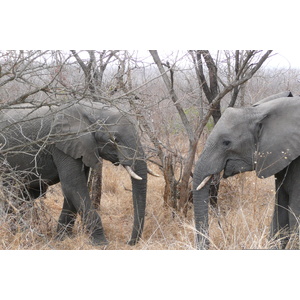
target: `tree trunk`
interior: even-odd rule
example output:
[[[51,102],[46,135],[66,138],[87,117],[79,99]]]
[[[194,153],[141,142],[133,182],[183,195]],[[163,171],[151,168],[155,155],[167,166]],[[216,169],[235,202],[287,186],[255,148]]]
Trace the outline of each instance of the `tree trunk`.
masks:
[[[177,191],[178,181],[175,180],[174,167],[173,169],[174,163],[173,154],[168,154],[166,158],[165,157],[164,165],[163,169],[165,182],[164,195],[164,206],[167,207],[171,207],[175,210],[177,210],[177,203],[178,195]]]
[[[220,184],[220,178],[221,180],[220,174],[214,174],[210,186],[209,193],[210,199],[209,197],[209,202],[212,207],[216,208],[217,206],[218,193]]]
[[[165,178],[167,178],[165,190],[165,198],[168,194],[168,190],[170,187],[172,194],[169,194],[172,197],[176,197],[175,200],[171,198],[171,202],[176,201],[179,193],[179,200],[178,205],[174,206],[177,210],[182,210],[186,216],[187,210],[187,206],[190,192],[189,185],[189,181],[193,164],[198,140],[193,129],[191,124],[188,119],[186,115],[178,97],[174,89],[174,71],[168,62],[166,65],[170,73],[170,79],[168,76],[158,55],[157,51],[153,50],[150,50],[150,53],[160,72],[163,80],[169,92],[169,94],[177,110],[183,124],[185,128],[189,141],[189,154],[187,159],[184,165],[183,172],[182,176],[179,183],[175,180],[174,175],[174,170],[172,174],[167,172]],[[169,178],[173,177],[173,179]]]
[[[181,208],[185,216],[187,216],[188,207],[188,203],[190,198],[191,191],[190,180],[192,172],[192,168],[194,164],[194,160],[196,152],[198,141],[199,140],[195,140],[194,142],[190,144],[188,155],[186,159],[181,180],[179,187],[180,193],[179,204],[179,208]]]
[[[102,176],[103,164],[103,160],[101,159],[97,165],[95,169],[91,169],[89,180],[89,188],[91,192],[91,199],[93,204],[96,209],[100,209],[101,200],[102,186]]]

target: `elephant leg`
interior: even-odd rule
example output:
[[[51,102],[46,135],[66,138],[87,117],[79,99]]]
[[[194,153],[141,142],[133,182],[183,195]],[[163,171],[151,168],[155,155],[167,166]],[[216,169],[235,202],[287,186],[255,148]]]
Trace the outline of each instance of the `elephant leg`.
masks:
[[[276,187],[277,193],[276,191],[275,205],[273,217],[271,227],[271,237],[274,237],[282,239],[282,246],[285,247],[288,241],[288,238],[281,234],[284,229],[288,229],[289,227],[289,196],[287,192],[286,192],[281,184],[282,183],[276,181]]]
[[[48,187],[48,185],[44,182],[40,180],[36,180],[28,185],[27,188],[28,193],[31,199],[35,199],[40,197],[46,194]]]
[[[70,236],[72,235],[72,231],[75,223],[77,212],[76,208],[74,206],[70,200],[69,202],[67,198],[64,198],[63,206],[61,214],[58,221],[57,231],[59,240],[60,239],[64,239],[65,235]]]
[[[300,212],[299,191],[294,191],[296,192],[291,195],[290,194],[289,209],[289,226],[291,233],[295,232],[298,236],[299,234],[299,230]]]
[[[81,216],[84,226],[90,235],[93,243],[97,245],[106,245],[108,242],[105,237],[101,219],[95,208],[92,205],[87,186],[87,170],[80,159],[75,159],[65,154],[57,149],[56,151],[56,155],[52,155],[58,171],[64,196],[73,206],[71,210],[73,212],[77,211]],[[66,217],[66,213],[63,213],[62,219]],[[67,217],[67,221],[69,221],[71,217]]]

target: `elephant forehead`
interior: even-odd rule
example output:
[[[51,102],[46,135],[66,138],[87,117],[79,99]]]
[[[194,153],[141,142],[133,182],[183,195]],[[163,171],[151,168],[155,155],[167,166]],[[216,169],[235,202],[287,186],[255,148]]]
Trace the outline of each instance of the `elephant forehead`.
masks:
[[[248,123],[246,118],[248,114],[246,112],[245,114],[245,109],[233,108],[229,108],[227,109],[226,109],[221,118],[218,122],[216,126],[216,128],[218,127],[222,132],[222,128],[224,130],[228,129],[230,130],[234,129],[234,127],[241,125],[247,125],[247,123]]]

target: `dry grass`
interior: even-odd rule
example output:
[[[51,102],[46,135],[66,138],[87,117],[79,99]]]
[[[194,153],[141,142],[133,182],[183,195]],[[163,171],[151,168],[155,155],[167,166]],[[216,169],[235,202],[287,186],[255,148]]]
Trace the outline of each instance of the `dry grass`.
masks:
[[[194,238],[193,212],[191,207],[186,218],[180,215],[173,215],[171,209],[163,207],[163,197],[164,181],[162,176],[158,178],[150,176],[149,178],[145,227],[142,240],[135,246],[129,246],[125,243],[130,237],[133,221],[133,213],[131,195],[131,183],[126,171],[121,167],[114,167],[111,163],[104,162],[104,174],[103,191],[101,203],[101,216],[106,235],[110,243],[107,247],[96,247],[90,244],[88,237],[82,232],[79,219],[76,224],[74,237],[60,241],[54,240],[58,216],[59,216],[62,204],[62,197],[59,185],[50,187],[46,197],[35,202],[33,207],[27,208],[27,212],[20,225],[7,213],[0,218],[0,249],[104,249],[115,250],[120,249],[133,250],[161,250],[165,249],[172,250],[190,250],[195,249]],[[220,193],[218,208],[210,210],[210,227],[211,249],[269,249],[275,246],[274,242],[268,240],[269,229],[274,205],[274,187],[273,178],[260,180],[253,173],[246,173],[222,181]],[[297,248],[298,244],[293,240],[288,247]],[[159,170],[154,166],[150,167],[159,174]]]

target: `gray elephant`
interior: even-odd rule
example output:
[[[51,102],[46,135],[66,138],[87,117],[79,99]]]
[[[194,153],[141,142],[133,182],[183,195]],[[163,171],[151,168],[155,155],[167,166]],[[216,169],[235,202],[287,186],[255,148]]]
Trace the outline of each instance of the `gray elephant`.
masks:
[[[197,247],[201,249],[209,248],[208,227],[208,214],[209,192],[212,175],[220,173],[223,169],[224,178],[243,172],[255,170],[258,177],[265,178],[275,174],[276,180],[276,203],[271,228],[271,237],[284,228],[292,230],[297,226],[297,219],[300,215],[300,164],[300,97],[293,97],[291,92],[284,92],[264,99],[258,102],[251,107],[241,108],[227,108],[208,138],[205,146],[196,164],[194,173],[193,186],[194,212],[195,224],[197,233],[196,238]]]
[[[64,199],[62,211],[58,223],[58,233],[60,237],[71,233],[78,212],[81,217],[85,228],[90,235],[92,242],[96,245],[105,245],[109,242],[105,237],[100,217],[91,202],[87,185],[89,169],[95,167],[100,157],[110,161],[115,165],[122,164],[132,177],[132,192],[134,211],[134,223],[131,238],[128,244],[133,245],[137,243],[143,230],[145,215],[147,180],[147,167],[143,150],[138,135],[137,127],[131,119],[117,110],[108,107],[101,104],[87,101],[81,101],[77,103],[71,103],[60,106],[45,106],[37,108],[27,104],[18,105],[0,112],[0,134],[1,154],[14,169],[24,172],[24,177],[26,181],[26,189],[32,198],[37,198],[46,192],[48,186],[61,182]]]

